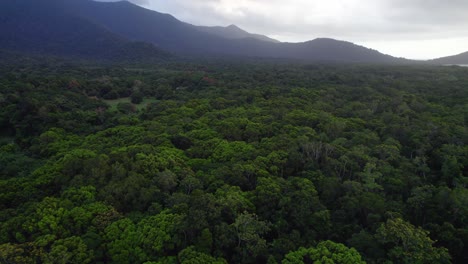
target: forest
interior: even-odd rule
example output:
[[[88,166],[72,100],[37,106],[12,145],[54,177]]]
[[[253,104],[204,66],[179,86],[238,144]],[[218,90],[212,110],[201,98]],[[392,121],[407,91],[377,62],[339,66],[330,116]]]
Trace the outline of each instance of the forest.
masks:
[[[52,60],[40,61],[0,62],[0,263],[127,263],[132,264],[273,263],[386,263],[468,263],[468,130],[468,68],[452,66],[399,66],[311,64],[290,64],[283,62],[171,62],[149,65],[111,65],[61,62]]]

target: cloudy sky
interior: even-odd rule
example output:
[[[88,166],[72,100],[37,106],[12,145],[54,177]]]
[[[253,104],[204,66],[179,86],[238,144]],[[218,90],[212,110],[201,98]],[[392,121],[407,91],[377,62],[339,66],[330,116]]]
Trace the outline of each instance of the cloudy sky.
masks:
[[[281,41],[296,42],[305,41],[320,37],[327,37],[350,41],[394,56],[415,59],[427,59],[457,54],[468,50],[468,0],[130,0],[133,2],[147,8],[170,14],[183,21],[198,25],[220,25],[225,26],[234,24],[250,32],[263,34],[277,39]]]

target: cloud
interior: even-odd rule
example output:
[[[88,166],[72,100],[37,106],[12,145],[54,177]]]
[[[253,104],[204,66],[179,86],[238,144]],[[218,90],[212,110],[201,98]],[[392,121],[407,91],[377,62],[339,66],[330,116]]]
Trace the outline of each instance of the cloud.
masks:
[[[353,37],[367,39],[376,35],[386,38],[392,35],[404,36],[411,34],[425,35],[434,38],[438,33],[442,37],[446,37],[439,31],[442,29],[453,33],[453,31],[465,31],[468,23],[468,0],[447,0],[443,1],[435,0],[384,0],[378,1],[372,0],[291,0],[287,1],[279,0],[176,0],[169,1],[161,0],[154,0],[148,5],[158,10],[169,12],[179,18],[195,24],[235,24],[268,34],[299,36],[303,36],[307,34],[311,36],[334,36]]]

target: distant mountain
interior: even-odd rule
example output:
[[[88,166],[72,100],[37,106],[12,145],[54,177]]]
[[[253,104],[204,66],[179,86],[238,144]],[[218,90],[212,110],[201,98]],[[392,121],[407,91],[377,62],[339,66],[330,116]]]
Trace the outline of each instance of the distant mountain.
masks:
[[[379,63],[400,63],[407,62],[407,60],[397,58],[387,55],[385,55],[377,51],[345,41],[341,41],[328,38],[318,38],[313,40],[301,43],[285,43],[281,45],[281,51],[284,56],[297,59],[303,58],[307,58],[319,61],[346,62]]]
[[[111,60],[119,61],[126,60],[157,60],[168,57],[168,53],[155,48],[152,44],[141,42],[133,42],[108,30],[104,27],[75,15],[63,4],[64,0],[17,0],[0,2],[0,48],[2,49],[42,55],[46,54],[50,55],[88,59]]]
[[[436,59],[430,61],[431,63],[444,64],[461,64],[468,65],[468,52],[465,52],[460,54],[452,56],[444,57]]]
[[[60,54],[93,57],[97,56],[107,58],[111,57],[128,56],[148,58],[145,54],[158,57],[162,52],[148,44],[137,44],[132,42],[142,42],[154,44],[158,48],[183,55],[251,57],[293,59],[311,62],[318,61],[375,63],[403,63],[407,60],[392,57],[370,49],[347,42],[330,39],[318,39],[301,43],[281,43],[263,36],[249,33],[235,26],[224,27],[198,27],[178,20],[172,16],[143,8],[128,2],[96,2],[89,0],[17,0],[13,1],[2,1],[0,5],[0,31],[0,47],[18,50],[44,52],[60,55]]]
[[[239,38],[239,36],[248,33],[233,26],[222,29],[197,27],[180,21],[172,16],[143,8],[125,1],[119,2],[95,2],[83,0],[74,2],[79,4],[73,7],[73,10],[97,24],[103,25],[113,32],[131,39],[153,43],[162,48],[170,51],[182,54],[199,55],[264,57],[269,58],[298,59],[308,61],[362,62],[373,63],[399,63],[406,62],[406,60],[392,57],[351,43],[327,39],[319,39],[302,43],[281,43],[256,37]]]
[[[195,28],[203,32],[209,33],[218,36],[228,39],[240,39],[251,38],[264,41],[276,43],[279,43],[280,41],[273,39],[263,35],[250,33],[240,28],[235,25],[231,25],[226,27],[216,26],[212,27],[204,26],[195,26]]]

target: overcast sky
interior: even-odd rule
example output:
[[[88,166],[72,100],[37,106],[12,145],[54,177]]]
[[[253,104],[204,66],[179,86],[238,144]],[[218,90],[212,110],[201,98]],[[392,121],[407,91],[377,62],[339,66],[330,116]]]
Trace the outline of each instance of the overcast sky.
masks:
[[[320,37],[327,37],[350,41],[394,56],[415,59],[426,59],[458,54],[462,52],[468,51],[468,0],[130,0],[144,7],[165,13],[171,14],[180,20],[194,24],[211,26],[218,25],[225,26],[234,24],[250,32],[263,34],[281,41],[296,42],[305,41]]]

